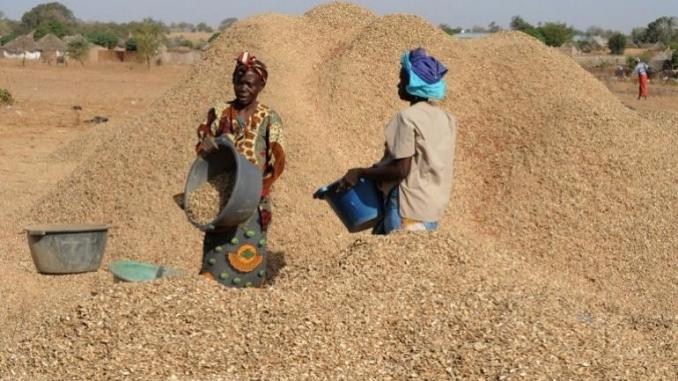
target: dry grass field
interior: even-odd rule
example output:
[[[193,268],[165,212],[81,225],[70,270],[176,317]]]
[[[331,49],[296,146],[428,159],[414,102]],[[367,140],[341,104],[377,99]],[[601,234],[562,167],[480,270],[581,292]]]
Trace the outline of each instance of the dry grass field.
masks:
[[[608,88],[628,107],[635,110],[643,112],[660,111],[667,111],[678,112],[678,86],[674,85],[666,85],[662,84],[657,81],[651,81],[649,87],[649,96],[647,100],[637,100],[638,90],[638,86],[637,82],[629,81],[604,81]]]

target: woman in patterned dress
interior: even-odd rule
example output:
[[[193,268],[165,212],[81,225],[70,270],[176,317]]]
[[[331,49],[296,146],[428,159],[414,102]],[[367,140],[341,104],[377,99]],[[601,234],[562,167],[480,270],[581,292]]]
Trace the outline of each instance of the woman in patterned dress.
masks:
[[[258,211],[246,222],[238,226],[210,232],[205,234],[203,249],[203,261],[200,273],[225,285],[235,287],[261,286],[266,277],[266,231],[271,221],[272,211],[270,199],[272,185],[283,171],[285,163],[284,143],[281,119],[274,110],[258,102],[258,95],[265,86],[268,76],[265,64],[248,52],[242,52],[237,59],[232,78],[236,98],[229,102],[218,105],[208,111],[206,122],[198,127],[199,142],[196,147],[197,154],[207,154],[211,148],[206,137],[225,137],[232,141],[237,150],[251,162],[261,169],[263,176],[263,187]]]

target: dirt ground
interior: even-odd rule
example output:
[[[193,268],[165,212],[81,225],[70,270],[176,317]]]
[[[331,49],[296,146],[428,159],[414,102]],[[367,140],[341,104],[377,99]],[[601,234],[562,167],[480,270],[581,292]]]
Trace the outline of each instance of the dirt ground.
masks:
[[[177,82],[188,68],[181,66],[160,66],[148,71],[141,65],[117,64],[102,64],[82,66],[75,64],[67,67],[30,63],[23,67],[16,61],[0,59],[0,88],[7,88],[16,100],[12,106],[0,107],[0,197],[3,201],[3,206],[0,210],[0,218],[30,204],[75,167],[76,163],[66,160],[51,160],[50,155],[58,148],[70,142],[83,132],[95,128],[115,128],[116,123],[124,119],[143,117],[142,112],[161,94]],[[108,117],[108,122],[103,124],[88,123],[96,116]],[[74,106],[79,106],[81,111],[72,110]]]

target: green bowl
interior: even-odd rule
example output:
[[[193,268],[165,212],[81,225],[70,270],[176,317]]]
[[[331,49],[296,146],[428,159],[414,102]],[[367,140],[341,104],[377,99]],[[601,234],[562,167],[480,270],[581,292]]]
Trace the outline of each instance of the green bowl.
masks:
[[[110,263],[109,270],[113,275],[115,280],[119,282],[143,282],[156,280],[165,277],[170,277],[182,275],[184,273],[179,270],[147,263],[125,260],[120,260]]]

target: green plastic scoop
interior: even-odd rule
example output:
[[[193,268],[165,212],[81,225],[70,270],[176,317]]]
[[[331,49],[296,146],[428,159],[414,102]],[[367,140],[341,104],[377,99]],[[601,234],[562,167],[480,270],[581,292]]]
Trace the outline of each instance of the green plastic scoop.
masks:
[[[109,270],[113,275],[115,280],[125,282],[143,282],[156,280],[165,277],[173,277],[185,275],[185,271],[147,263],[125,260],[120,260],[110,263]]]

